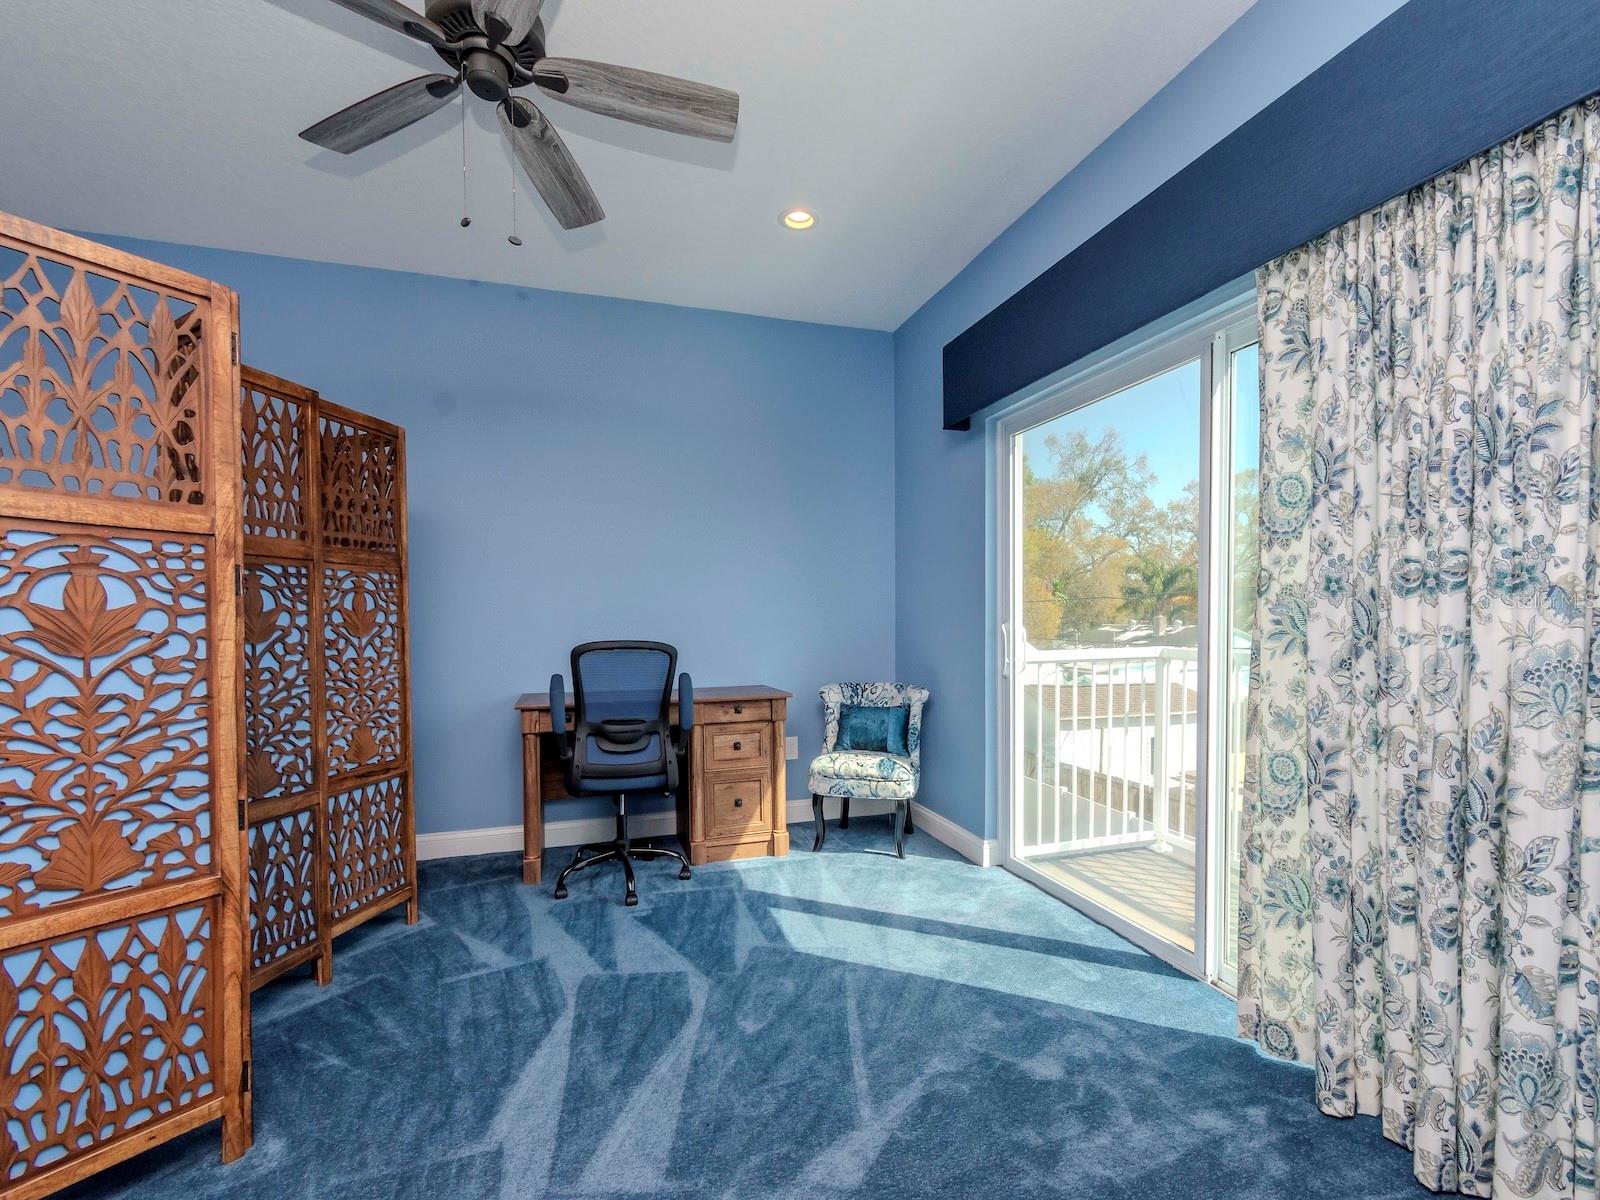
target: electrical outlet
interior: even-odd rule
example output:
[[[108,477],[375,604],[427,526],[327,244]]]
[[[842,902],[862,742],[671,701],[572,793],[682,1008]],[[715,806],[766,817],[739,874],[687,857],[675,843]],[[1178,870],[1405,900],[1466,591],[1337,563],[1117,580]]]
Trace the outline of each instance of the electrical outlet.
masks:
[[[798,736],[790,736],[786,738],[786,759],[791,760],[797,760],[799,756]]]

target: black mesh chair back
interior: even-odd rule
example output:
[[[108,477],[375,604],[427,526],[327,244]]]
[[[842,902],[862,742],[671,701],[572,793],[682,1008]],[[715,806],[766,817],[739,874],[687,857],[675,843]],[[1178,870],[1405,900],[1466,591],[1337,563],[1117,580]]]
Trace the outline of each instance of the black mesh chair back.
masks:
[[[630,790],[676,786],[675,762],[670,743],[671,686],[676,662],[676,648],[661,642],[592,642],[576,647],[571,654],[575,705],[574,790],[591,790],[597,782],[628,780]]]
[[[671,684],[676,664],[676,649],[668,644],[651,642],[592,642],[574,648],[570,658],[574,678],[576,718],[579,722],[618,719],[666,720],[669,712]]]

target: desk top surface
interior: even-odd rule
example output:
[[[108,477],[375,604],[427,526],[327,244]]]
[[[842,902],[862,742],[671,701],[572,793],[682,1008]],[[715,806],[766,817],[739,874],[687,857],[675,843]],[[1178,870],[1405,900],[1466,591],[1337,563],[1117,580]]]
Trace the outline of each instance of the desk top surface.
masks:
[[[792,698],[792,694],[766,685],[756,684],[743,685],[694,687],[694,697],[697,702],[753,701]],[[515,708],[520,711],[537,711],[550,709],[549,692],[523,693],[516,702]],[[573,708],[573,698],[569,692],[565,707]],[[672,696],[676,703],[676,688]]]

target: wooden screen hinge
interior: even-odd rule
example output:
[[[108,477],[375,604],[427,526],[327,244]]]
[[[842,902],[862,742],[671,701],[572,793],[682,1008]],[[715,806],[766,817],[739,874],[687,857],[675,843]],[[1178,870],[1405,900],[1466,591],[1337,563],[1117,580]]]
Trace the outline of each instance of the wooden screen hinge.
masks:
[[[244,1060],[241,1066],[240,1092],[247,1093],[251,1090],[251,1060]]]
[[[235,563],[235,588],[236,596],[242,596],[243,592],[243,584],[242,580],[243,570],[241,564]]]
[[[231,335],[231,361],[232,365],[238,365],[239,361],[239,355],[238,334],[235,330]]]
[[[248,805],[249,801],[248,796],[245,792],[241,791],[238,800],[238,829],[243,830],[248,829]]]

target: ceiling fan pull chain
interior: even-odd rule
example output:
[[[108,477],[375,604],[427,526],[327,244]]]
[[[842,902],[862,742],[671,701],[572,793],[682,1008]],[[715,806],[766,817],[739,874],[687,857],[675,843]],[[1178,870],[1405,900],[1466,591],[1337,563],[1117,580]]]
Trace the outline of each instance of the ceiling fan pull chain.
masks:
[[[517,195],[516,164],[514,158],[510,160],[511,182],[511,204],[512,228],[511,233],[507,240],[511,245],[520,247],[523,243],[518,233],[517,216]]]
[[[466,229],[471,223],[471,218],[468,212],[468,171],[467,148],[467,115],[466,90],[461,88],[461,139],[462,161],[462,215],[459,226]]]

